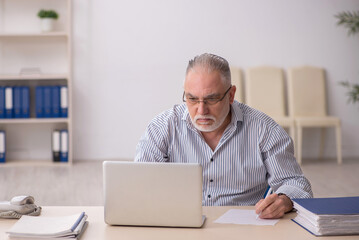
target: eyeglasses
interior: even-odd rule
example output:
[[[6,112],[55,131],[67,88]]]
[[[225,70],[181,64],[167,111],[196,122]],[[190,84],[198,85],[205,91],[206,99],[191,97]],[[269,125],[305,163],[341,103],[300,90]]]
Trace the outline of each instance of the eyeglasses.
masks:
[[[208,105],[213,105],[221,101],[225,98],[226,95],[232,87],[231,85],[223,95],[221,98],[217,97],[212,97],[206,98],[202,100],[197,99],[199,98],[191,97],[186,97],[185,95],[185,91],[183,94],[183,102],[188,102],[188,103],[193,105],[198,104],[201,102]]]

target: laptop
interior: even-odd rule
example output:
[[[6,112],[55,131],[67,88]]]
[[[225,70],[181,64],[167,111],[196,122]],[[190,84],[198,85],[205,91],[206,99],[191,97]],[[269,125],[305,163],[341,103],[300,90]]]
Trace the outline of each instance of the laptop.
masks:
[[[200,165],[195,163],[159,163],[137,162],[103,161],[104,197],[104,218],[106,223],[110,225],[156,226],[171,227],[200,227],[203,225],[205,218],[202,214],[202,169]]]

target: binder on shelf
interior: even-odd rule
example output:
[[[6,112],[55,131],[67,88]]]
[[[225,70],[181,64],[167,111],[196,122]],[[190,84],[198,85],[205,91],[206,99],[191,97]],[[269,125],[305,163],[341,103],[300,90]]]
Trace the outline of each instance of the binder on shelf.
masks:
[[[56,118],[60,117],[60,87],[58,86],[52,86],[51,88],[52,106],[52,117]]]
[[[58,130],[54,130],[52,134],[52,145],[53,161],[56,162],[60,162],[60,131]]]
[[[61,130],[60,132],[61,138],[60,136],[61,141],[60,150],[60,161],[63,162],[68,162],[68,130]]]
[[[21,87],[13,87],[13,105],[14,113],[13,117],[16,118],[21,118],[22,116],[22,109],[21,102],[22,104],[21,95]]]
[[[29,87],[25,86],[21,88],[21,103],[22,101],[21,108],[21,117],[24,118],[30,118],[30,91]]]
[[[5,131],[0,131],[0,163],[4,163],[6,160],[6,142]]]
[[[36,101],[36,117],[39,118],[43,118],[44,116],[44,93],[43,89],[44,90],[42,86],[37,86],[35,91]]]
[[[46,118],[51,118],[52,114],[52,110],[51,87],[49,86],[44,86],[43,89],[43,94],[44,116]]]
[[[0,87],[0,118],[5,118],[5,89],[4,87]]]
[[[68,88],[66,86],[62,86],[60,92],[61,90],[61,98],[60,96],[61,102],[61,117],[66,118],[68,117]]]
[[[6,87],[5,90],[5,118],[13,118],[13,91],[12,87]]]

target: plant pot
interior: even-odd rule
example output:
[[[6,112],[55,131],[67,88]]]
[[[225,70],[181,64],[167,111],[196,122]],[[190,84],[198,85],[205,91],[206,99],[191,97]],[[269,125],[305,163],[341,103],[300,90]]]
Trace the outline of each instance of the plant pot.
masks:
[[[54,26],[55,22],[53,18],[42,18],[41,21],[41,28],[42,32],[47,32],[52,31],[54,30]]]

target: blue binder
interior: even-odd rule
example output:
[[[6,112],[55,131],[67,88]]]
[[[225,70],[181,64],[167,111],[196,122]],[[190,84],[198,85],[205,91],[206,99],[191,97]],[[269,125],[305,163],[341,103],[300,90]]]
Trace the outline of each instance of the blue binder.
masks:
[[[47,86],[43,87],[43,95],[44,113],[44,117],[47,118],[51,118],[52,114],[52,105],[51,92],[51,88],[50,86]]]
[[[292,201],[296,203],[312,213],[319,215],[348,215],[359,214],[359,195],[354,197],[347,197],[325,198],[320,198],[298,199],[292,199]]]
[[[68,117],[68,88],[66,86],[62,86],[60,90],[61,98],[60,96],[61,102],[61,110],[60,108],[61,113],[61,117],[66,118]]]
[[[13,87],[13,101],[14,113],[13,117],[16,118],[21,118],[22,114],[22,110],[21,91],[21,87]]]
[[[13,118],[13,88],[11,87],[6,87],[5,90],[5,118]]]
[[[58,86],[55,86],[51,87],[52,107],[52,117],[56,118],[60,117],[60,87]]]
[[[5,89],[4,87],[0,87],[0,118],[5,118]]]
[[[60,145],[60,161],[63,162],[68,162],[68,130],[61,130],[60,133],[61,144]]]
[[[6,160],[6,142],[5,131],[0,131],[0,163],[4,163]]]
[[[22,103],[21,106],[22,112],[21,114],[22,118],[30,118],[30,92],[29,87],[25,87],[27,86],[21,88],[21,99]]]
[[[44,104],[43,87],[41,86],[37,86],[35,90],[36,106],[36,117],[39,118],[43,118],[44,116]]]

